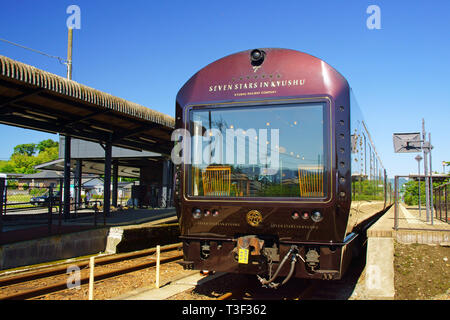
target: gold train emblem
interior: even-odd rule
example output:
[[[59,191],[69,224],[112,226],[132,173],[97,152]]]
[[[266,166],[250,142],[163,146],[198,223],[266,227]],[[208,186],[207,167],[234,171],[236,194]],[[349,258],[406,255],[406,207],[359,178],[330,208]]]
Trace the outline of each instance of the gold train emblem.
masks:
[[[246,216],[248,224],[249,224],[254,227],[258,226],[262,221],[262,216],[260,212],[256,210],[252,210],[248,212]]]

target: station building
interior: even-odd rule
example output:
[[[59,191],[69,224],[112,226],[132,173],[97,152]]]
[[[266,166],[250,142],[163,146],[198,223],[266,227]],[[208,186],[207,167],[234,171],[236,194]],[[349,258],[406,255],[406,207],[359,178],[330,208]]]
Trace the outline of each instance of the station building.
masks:
[[[74,172],[75,187],[80,187],[82,173],[92,173],[104,176],[104,214],[109,215],[111,205],[117,205],[118,176],[139,178],[139,187],[135,191],[143,204],[149,201],[148,193],[156,197],[157,205],[161,207],[171,206],[172,169],[170,155],[172,147],[171,136],[175,123],[173,117],[140,105],[111,95],[73,81],[0,55],[0,123],[39,131],[60,134],[60,159],[37,167],[37,169],[58,170],[64,172],[64,214],[70,216],[70,172]]]

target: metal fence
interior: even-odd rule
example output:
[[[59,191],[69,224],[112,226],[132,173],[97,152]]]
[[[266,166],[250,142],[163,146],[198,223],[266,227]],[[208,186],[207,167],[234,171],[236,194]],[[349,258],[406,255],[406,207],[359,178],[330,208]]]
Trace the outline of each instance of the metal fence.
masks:
[[[46,180],[41,180],[35,179],[31,180],[15,179],[3,179],[0,183],[3,195],[2,200],[2,215],[13,214],[39,214],[46,213],[50,205],[52,207],[59,207],[60,199],[60,192],[57,182],[49,182]]]
[[[39,214],[46,213],[50,206],[54,210],[61,211],[63,202],[63,179],[29,179],[7,179],[3,178],[3,185],[0,181],[0,184],[3,188],[2,215],[23,214]],[[70,209],[71,213],[85,212],[85,209],[95,209],[103,206],[103,194],[99,194],[93,193],[91,189],[86,189],[82,188],[79,193],[76,188],[71,190],[70,203]],[[120,190],[117,199],[117,206],[126,206],[131,195],[131,188]]]
[[[3,226],[6,221],[10,222],[15,221],[22,225],[31,224],[39,224],[48,220],[49,229],[53,222],[53,218],[55,214],[62,214],[62,196],[59,190],[58,180],[40,179],[7,179],[2,177],[0,180],[0,231],[3,231]]]
[[[432,225],[433,225],[433,219],[435,218],[447,223],[450,223],[449,212],[450,183],[446,183],[429,190],[430,194],[430,199],[429,216],[424,214],[423,220],[426,216],[427,222],[429,217]],[[400,195],[399,178],[410,178],[410,176],[395,176],[395,180],[394,184],[395,188],[394,195],[394,229],[397,230],[399,229],[399,202],[403,200],[400,199]],[[421,210],[426,212],[427,211],[426,207],[421,209],[421,204],[419,201],[417,209],[413,207],[417,206],[414,203],[412,206],[413,208],[409,208],[410,210],[419,212],[419,219],[421,216]],[[426,206],[426,203],[422,203],[422,206]]]
[[[4,231],[14,225],[27,225],[48,224],[49,228],[55,223],[59,226],[68,219],[89,217],[89,220],[83,219],[84,223],[91,220],[95,227],[99,222],[106,226],[106,214],[103,208],[104,202],[103,191],[92,187],[76,187],[71,189],[69,212],[64,212],[63,188],[64,182],[63,178],[44,179],[4,178],[0,176],[0,213],[0,232]],[[111,206],[112,212],[119,211],[124,207],[133,208],[166,208],[172,206],[172,189],[168,188],[163,195],[161,186],[141,186],[132,184],[119,186],[117,193],[117,197],[111,200]]]
[[[14,222],[23,225],[48,223],[50,229],[54,220],[58,220],[58,225],[61,226],[63,219],[76,217],[80,214],[93,214],[95,224],[97,224],[96,215],[101,208],[103,202],[103,198],[91,198],[88,202],[85,196],[77,197],[71,194],[69,208],[69,212],[63,215],[63,209],[64,205],[63,196],[63,179],[38,179],[6,178],[0,177],[0,232],[5,224]]]
[[[450,223],[448,212],[449,206],[449,200],[450,183],[446,183],[437,187],[433,189],[434,195],[434,204],[435,214],[436,218],[440,220],[445,222]]]

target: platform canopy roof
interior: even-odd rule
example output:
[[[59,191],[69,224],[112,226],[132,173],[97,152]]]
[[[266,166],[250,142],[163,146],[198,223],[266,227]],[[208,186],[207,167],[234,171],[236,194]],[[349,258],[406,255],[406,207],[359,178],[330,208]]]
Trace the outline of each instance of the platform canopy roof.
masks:
[[[111,141],[112,145],[137,150],[151,151],[170,156],[171,144],[171,134],[175,124],[174,118],[129,101],[116,97],[81,84],[0,55],[0,123],[52,133],[58,133],[86,140],[103,143]]]
[[[450,178],[450,175],[446,174],[441,174],[433,173],[431,177],[432,177],[433,182],[442,182]],[[423,182],[425,179],[425,175],[423,174],[419,175],[415,174],[410,174],[408,177],[411,179],[416,180],[416,181],[420,179]],[[430,175],[427,176],[430,177]]]
[[[118,176],[123,177],[136,178],[140,178],[140,169],[145,166],[149,166],[155,163],[153,160],[143,158],[131,159],[124,159],[120,158],[122,159],[118,159]],[[101,175],[105,173],[105,168],[104,159],[91,159],[87,160],[82,160],[82,172],[84,173]],[[63,172],[64,170],[64,159],[58,159],[53,161],[52,161],[35,166],[34,168],[40,170],[49,170]],[[71,170],[74,171],[76,166],[76,160],[72,159],[71,162]]]

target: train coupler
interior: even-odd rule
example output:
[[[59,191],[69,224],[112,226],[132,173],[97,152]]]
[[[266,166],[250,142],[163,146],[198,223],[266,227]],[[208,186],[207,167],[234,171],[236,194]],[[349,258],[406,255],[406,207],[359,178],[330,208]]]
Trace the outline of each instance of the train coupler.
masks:
[[[295,265],[297,261],[297,257],[299,256],[298,251],[298,249],[296,245],[292,245],[290,249],[281,262],[278,267],[273,276],[269,272],[269,279],[265,279],[258,275],[257,277],[258,279],[261,283],[263,287],[267,287],[275,289],[289,281],[292,276],[294,272]],[[275,283],[274,281],[277,277],[282,267],[289,257],[290,255],[291,257],[291,266],[288,274],[284,280],[280,283]]]
[[[260,239],[254,235],[247,235],[249,236],[244,236],[237,238],[236,243],[237,241],[237,245],[234,252],[236,256],[236,260],[241,264],[259,264],[258,258],[262,255],[264,244],[264,240]]]

